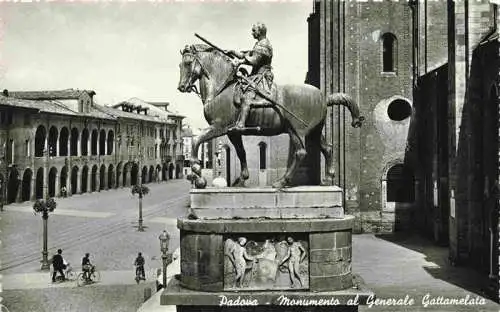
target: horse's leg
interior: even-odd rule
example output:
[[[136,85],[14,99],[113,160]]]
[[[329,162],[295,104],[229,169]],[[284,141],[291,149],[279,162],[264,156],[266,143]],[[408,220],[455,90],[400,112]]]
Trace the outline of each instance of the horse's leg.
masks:
[[[307,154],[304,143],[305,141],[305,135],[301,134],[297,134],[294,129],[289,129],[288,131],[291,141],[290,139],[291,144],[295,147],[295,154],[293,155],[292,162],[289,166],[284,176],[275,182],[271,185],[275,188],[282,188],[289,185],[291,180],[297,169],[301,163],[305,158]]]
[[[335,171],[333,165],[333,159],[332,154],[333,150],[331,145],[327,143],[325,136],[322,133],[320,141],[320,148],[322,153],[325,158],[326,164],[326,175],[332,179],[333,179],[335,175]]]
[[[200,145],[205,142],[211,139],[225,135],[224,129],[212,126],[210,126],[207,128],[202,130],[201,134],[200,135],[193,138],[192,143],[191,164],[199,163],[198,157],[198,153]]]
[[[232,133],[228,133],[228,137],[231,142],[235,148],[238,157],[240,161],[241,166],[241,170],[240,175],[235,181],[232,186],[244,186],[244,182],[249,178],[248,165],[247,167],[246,153],[243,145],[242,138],[241,134],[234,132],[230,132]]]

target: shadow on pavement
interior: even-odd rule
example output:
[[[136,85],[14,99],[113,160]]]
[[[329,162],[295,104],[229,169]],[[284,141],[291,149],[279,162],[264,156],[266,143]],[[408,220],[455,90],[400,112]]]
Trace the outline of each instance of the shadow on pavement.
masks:
[[[424,266],[423,269],[433,277],[447,282],[477,295],[496,301],[499,299],[492,297],[492,291],[489,287],[489,282],[486,275],[472,268],[461,266],[462,267],[453,266],[448,259],[448,247],[437,246],[432,241],[413,233],[393,233],[391,234],[377,234],[376,237],[400,246],[420,253],[425,256],[425,260],[436,264],[438,266]]]

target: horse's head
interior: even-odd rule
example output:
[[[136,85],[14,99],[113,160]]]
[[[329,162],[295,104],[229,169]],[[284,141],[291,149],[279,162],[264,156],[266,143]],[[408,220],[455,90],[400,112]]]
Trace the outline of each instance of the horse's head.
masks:
[[[195,82],[201,77],[203,73],[203,69],[197,55],[197,52],[194,46],[187,46],[182,50],[180,51],[182,56],[182,60],[179,66],[180,68],[180,78],[178,86],[178,90],[181,92],[191,92],[195,87]]]
[[[215,90],[227,84],[227,80],[234,77],[234,68],[228,56],[225,55],[212,47],[201,44],[196,44],[194,45],[190,45],[181,50],[182,60],[180,64],[180,80],[178,86],[178,90],[181,92],[186,92],[197,91],[195,84],[197,81],[203,77],[207,77],[211,82],[211,87],[215,88]]]

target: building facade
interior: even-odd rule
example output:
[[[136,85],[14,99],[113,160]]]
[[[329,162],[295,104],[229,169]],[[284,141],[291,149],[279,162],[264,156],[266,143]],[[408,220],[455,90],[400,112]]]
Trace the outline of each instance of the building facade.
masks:
[[[308,77],[311,84],[318,84],[314,77],[319,77],[319,86],[325,95],[334,92],[345,92],[355,98],[367,120],[360,131],[348,128],[343,108],[330,110],[326,135],[336,151],[337,173],[337,184],[345,188],[347,213],[356,215],[357,231],[381,231],[416,230],[439,244],[449,247],[449,258],[453,263],[469,265],[477,269],[483,278],[481,288],[499,300],[499,154],[499,78],[500,66],[498,18],[498,3],[494,1],[464,1],[358,2],[330,1],[315,2],[313,12],[308,20],[311,36],[310,49],[319,59],[319,64],[310,61]]]
[[[177,161],[181,159],[178,154],[171,154],[178,150],[182,151],[182,142],[178,143],[180,147],[166,151],[163,155],[158,148],[168,135],[175,132],[182,123],[182,115],[170,119],[148,114],[146,109],[137,106],[123,105],[118,109],[95,104],[93,98],[95,91],[69,89],[60,91],[14,92],[4,91],[0,98],[0,136],[3,152],[1,166],[2,195],[5,203],[21,202],[42,198],[78,194],[129,186],[140,183],[147,183],[181,177],[182,173]]]

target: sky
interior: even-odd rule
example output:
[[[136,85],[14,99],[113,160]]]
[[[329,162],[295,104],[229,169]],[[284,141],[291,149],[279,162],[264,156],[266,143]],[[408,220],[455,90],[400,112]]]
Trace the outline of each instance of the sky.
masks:
[[[268,28],[267,35],[274,48],[273,65],[276,83],[303,83],[307,70],[308,49],[307,18],[312,11],[311,0],[275,2],[264,1],[214,1],[114,2],[109,1],[24,3],[0,2],[0,89],[17,90],[57,90],[70,88],[96,91],[95,101],[102,105],[111,105],[133,97],[148,101],[166,101],[171,103],[170,108],[187,117],[185,121],[195,129],[208,126],[203,117],[201,100],[193,93],[187,94],[178,92],[180,51],[186,44],[203,43],[194,36],[196,32],[223,49],[244,50],[251,49],[255,42],[251,35],[251,27],[256,22],[263,22]]]

